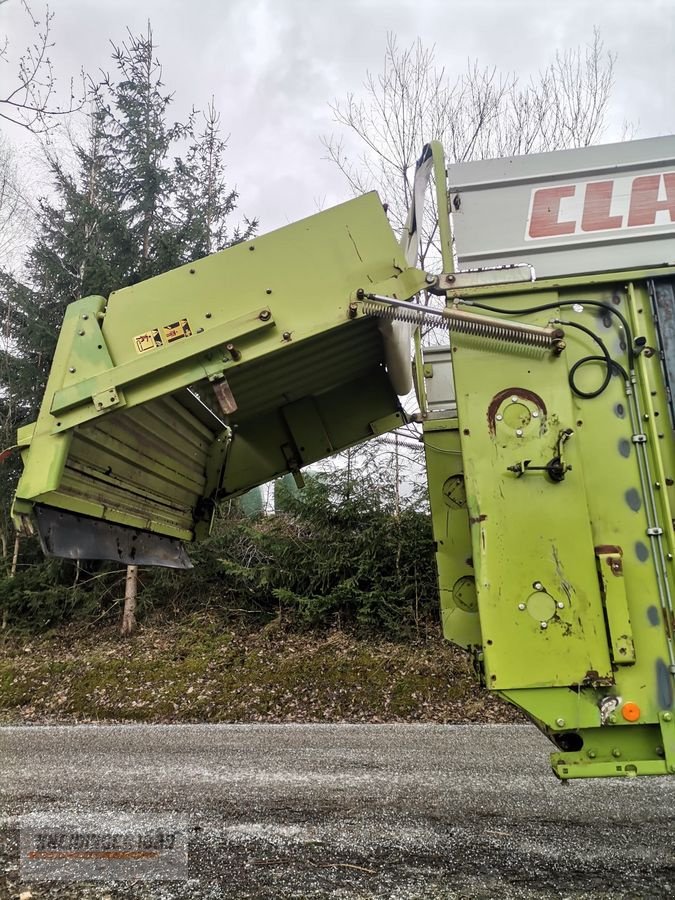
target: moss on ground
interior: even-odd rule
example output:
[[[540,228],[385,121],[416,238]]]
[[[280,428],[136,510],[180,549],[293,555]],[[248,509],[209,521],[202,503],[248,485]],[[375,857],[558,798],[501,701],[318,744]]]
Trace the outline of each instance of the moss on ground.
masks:
[[[446,723],[518,720],[518,713],[478,688],[465,655],[436,635],[414,643],[367,642],[340,632],[301,635],[265,630],[254,632],[226,630],[215,618],[195,617],[183,622],[142,627],[131,639],[123,639],[111,628],[80,632],[72,628],[36,638],[5,638],[0,650],[0,723],[125,721],[132,722],[335,722],[413,721]]]

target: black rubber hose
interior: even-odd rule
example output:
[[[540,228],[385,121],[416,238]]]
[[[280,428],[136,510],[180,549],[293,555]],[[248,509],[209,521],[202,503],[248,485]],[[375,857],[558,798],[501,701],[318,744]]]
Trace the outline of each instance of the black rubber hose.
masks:
[[[474,306],[489,312],[511,315],[525,315],[541,311],[579,305],[600,308],[613,315],[619,320],[625,332],[628,358],[630,367],[632,370],[634,361],[633,339],[630,327],[626,319],[620,311],[611,305],[598,301],[579,300],[559,301],[523,309],[505,309],[501,307],[495,307],[471,300],[466,302],[467,306]]]
[[[616,369],[624,378],[625,382],[629,380],[628,375],[623,367],[611,357],[605,344],[599,336],[582,324],[569,321],[555,320],[562,325],[578,329],[590,337],[602,351],[602,355],[587,355],[576,361],[569,370],[568,380],[571,390],[578,396],[584,399],[593,399],[602,394],[609,384],[613,373]],[[603,362],[606,367],[605,377],[599,387],[593,391],[583,391],[576,384],[575,377],[578,370],[584,365],[591,362]]]

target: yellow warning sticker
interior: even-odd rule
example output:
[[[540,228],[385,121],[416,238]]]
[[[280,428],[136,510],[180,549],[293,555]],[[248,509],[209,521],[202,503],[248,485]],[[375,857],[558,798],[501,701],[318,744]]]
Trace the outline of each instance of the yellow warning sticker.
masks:
[[[175,341],[192,335],[192,333],[188,320],[184,318],[174,323],[162,327],[162,334],[165,342],[169,344]]]
[[[138,353],[143,353],[147,351],[153,350],[163,346],[162,339],[158,329],[150,329],[144,333],[133,337],[135,348]]]

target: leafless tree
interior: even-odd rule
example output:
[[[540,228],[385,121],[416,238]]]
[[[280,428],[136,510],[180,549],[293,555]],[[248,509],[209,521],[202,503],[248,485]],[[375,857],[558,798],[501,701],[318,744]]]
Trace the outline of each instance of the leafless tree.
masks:
[[[9,267],[17,260],[26,244],[33,222],[33,212],[26,188],[17,164],[16,153],[0,134],[0,260],[5,267]]]
[[[425,47],[420,40],[402,49],[393,33],[388,36],[383,68],[379,74],[367,73],[362,95],[350,94],[332,104],[334,118],[342,132],[322,139],[328,157],[344,175],[355,195],[375,188],[387,206],[393,228],[402,230],[411,200],[415,162],[424,143],[436,138],[443,143],[449,163],[590,145],[601,137],[613,83],[615,56],[606,51],[597,29],[589,46],[556,53],[552,62],[528,82],[472,61],[456,79],[436,61],[435,47]],[[437,223],[433,209],[424,225],[418,254],[422,268],[428,255],[433,254]]]
[[[69,97],[64,101],[59,102],[56,77],[54,73],[50,52],[54,45],[51,36],[54,13],[45,5],[43,17],[38,17],[27,0],[18,0],[25,13],[33,30],[34,39],[19,56],[15,76],[2,79],[2,85],[8,85],[0,90],[0,119],[25,128],[33,133],[44,133],[55,127],[62,118],[82,107],[83,97],[76,97],[74,79],[69,84]],[[0,63],[3,69],[11,65],[9,38],[5,36],[4,40],[0,41]],[[6,6],[10,0],[0,0],[0,6]]]

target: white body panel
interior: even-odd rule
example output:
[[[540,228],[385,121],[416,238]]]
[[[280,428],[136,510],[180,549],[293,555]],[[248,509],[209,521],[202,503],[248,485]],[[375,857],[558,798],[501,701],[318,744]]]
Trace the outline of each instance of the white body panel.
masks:
[[[448,167],[448,181],[457,254],[461,269],[525,262],[533,265],[538,278],[675,264],[675,135],[578,149],[458,164]]]

